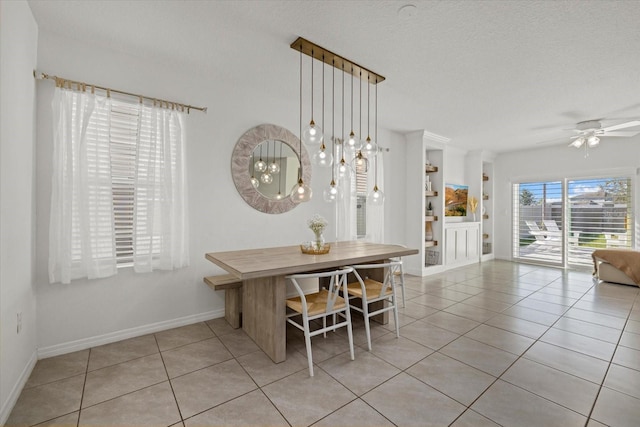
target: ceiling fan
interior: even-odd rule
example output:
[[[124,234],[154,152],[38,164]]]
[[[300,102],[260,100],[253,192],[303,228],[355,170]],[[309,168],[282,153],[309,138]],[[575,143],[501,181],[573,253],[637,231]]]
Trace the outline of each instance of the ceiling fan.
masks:
[[[635,120],[619,124],[606,127],[602,127],[600,120],[589,120],[577,123],[576,128],[572,130],[577,134],[570,139],[574,141],[569,144],[569,147],[580,148],[586,144],[585,148],[591,148],[595,147],[599,144],[601,136],[622,137],[630,137],[640,133],[640,130],[632,131],[620,131],[623,129],[640,126],[640,120]]]

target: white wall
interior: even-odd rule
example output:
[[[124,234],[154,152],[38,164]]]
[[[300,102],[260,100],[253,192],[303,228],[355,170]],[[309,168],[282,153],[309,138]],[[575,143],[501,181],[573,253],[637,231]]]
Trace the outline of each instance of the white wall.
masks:
[[[539,149],[501,154],[496,157],[494,171],[495,177],[494,188],[495,196],[494,215],[495,253],[497,258],[511,259],[511,244],[512,204],[511,183],[526,181],[561,179],[566,177],[575,178],[584,178],[615,175],[620,173],[629,174],[635,179],[637,168],[640,167],[640,135],[630,138],[603,138],[599,148],[590,151],[589,157],[585,158],[583,150],[570,149],[565,145],[543,147]],[[637,236],[639,227],[638,214],[640,195],[639,182],[635,180],[635,227]]]
[[[224,298],[203,284],[201,277],[222,271],[204,259],[205,252],[296,244],[313,237],[305,222],[317,212],[331,222],[325,235],[329,241],[335,236],[334,211],[322,198],[322,190],[330,183],[330,170],[314,170],[312,182],[314,199],[280,216],[263,214],[248,206],[237,193],[230,173],[230,156],[237,139],[249,128],[262,123],[274,123],[298,133],[298,58],[292,57],[291,63],[272,65],[283,68],[278,81],[236,81],[234,73],[218,74],[209,70],[189,68],[170,61],[161,63],[108,50],[40,31],[38,66],[43,72],[142,94],[209,107],[207,115],[193,111],[187,120],[188,132],[187,158],[189,175],[190,245],[191,267],[171,272],[137,274],[125,269],[115,277],[99,280],[76,280],[69,285],[49,284],[46,270],[47,260],[52,142],[51,137],[51,103],[53,84],[47,80],[38,83],[37,201],[38,205],[37,261],[38,343],[42,355],[51,355],[165,327],[172,321],[187,322],[223,314]],[[404,186],[389,170],[402,162],[403,151],[394,148],[386,156],[385,192],[389,203],[404,203],[404,195],[393,191]],[[390,146],[403,137],[393,133],[381,131],[383,146]],[[390,224],[385,231],[388,241],[400,242],[400,234]],[[387,217],[391,222],[398,214],[387,207]]]
[[[34,132],[35,84],[32,73],[36,65],[38,29],[28,4],[23,1],[15,2],[1,1],[0,6],[0,112],[0,343],[0,425],[6,420],[35,362],[36,352],[36,298],[33,286],[35,227],[34,183],[35,136]],[[22,331],[17,333],[17,312],[22,312]]]

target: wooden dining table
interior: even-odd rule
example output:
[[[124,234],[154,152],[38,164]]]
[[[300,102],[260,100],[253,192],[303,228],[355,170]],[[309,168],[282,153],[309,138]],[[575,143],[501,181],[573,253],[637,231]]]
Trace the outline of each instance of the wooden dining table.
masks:
[[[396,245],[371,243],[357,240],[331,243],[330,253],[319,255],[302,254],[299,245],[291,246],[206,253],[205,258],[242,280],[242,328],[254,341],[274,362],[278,363],[286,360],[286,276],[291,274],[317,271],[359,264],[383,261],[391,258],[417,254],[418,250]]]

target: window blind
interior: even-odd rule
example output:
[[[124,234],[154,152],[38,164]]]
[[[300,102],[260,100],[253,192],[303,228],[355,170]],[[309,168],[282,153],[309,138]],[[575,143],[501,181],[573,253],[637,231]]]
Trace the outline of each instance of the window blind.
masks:
[[[569,231],[568,235],[569,263],[579,265],[592,265],[591,254],[593,250],[605,248],[631,248],[632,238],[631,220],[632,216],[631,181],[628,177],[607,177],[568,181],[568,215]]]
[[[139,105],[113,101],[111,115],[110,137],[111,159],[111,183],[113,202],[113,211],[115,242],[117,263],[120,266],[130,265],[133,261],[134,248],[133,243],[134,219],[134,206],[136,194],[135,184],[136,174],[137,141],[140,128],[140,110]]]

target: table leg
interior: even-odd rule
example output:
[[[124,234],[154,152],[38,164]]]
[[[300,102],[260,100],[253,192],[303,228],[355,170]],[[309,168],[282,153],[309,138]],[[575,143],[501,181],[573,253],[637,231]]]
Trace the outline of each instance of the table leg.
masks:
[[[243,314],[242,325],[243,329],[266,354],[276,363],[283,362],[286,358],[286,287],[284,275],[264,278],[243,280]]]

